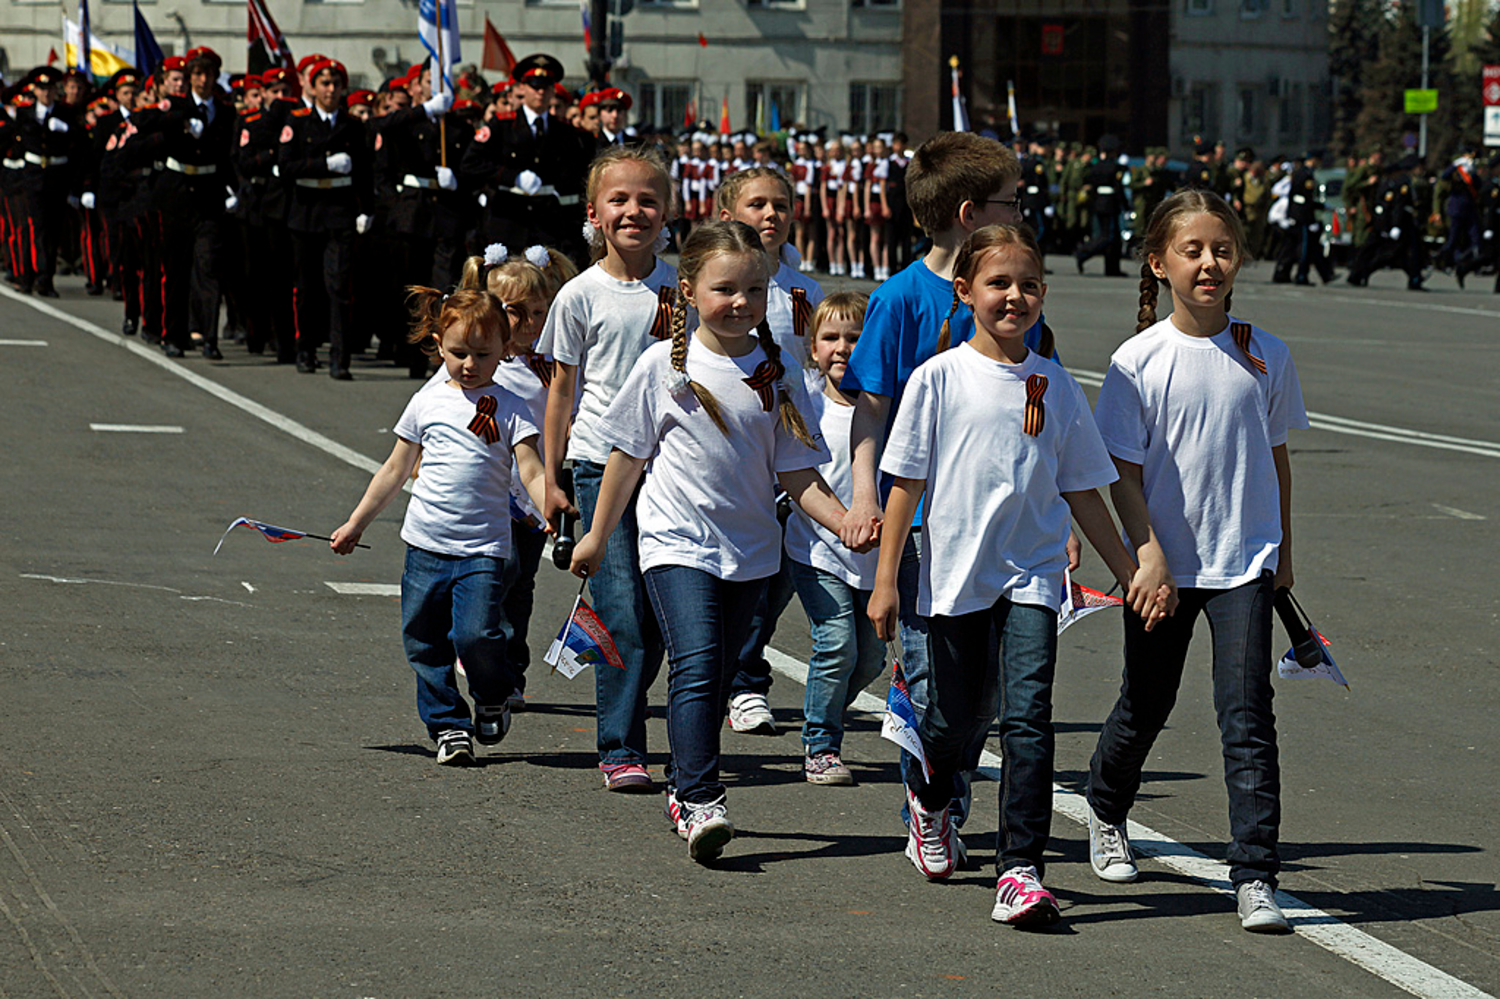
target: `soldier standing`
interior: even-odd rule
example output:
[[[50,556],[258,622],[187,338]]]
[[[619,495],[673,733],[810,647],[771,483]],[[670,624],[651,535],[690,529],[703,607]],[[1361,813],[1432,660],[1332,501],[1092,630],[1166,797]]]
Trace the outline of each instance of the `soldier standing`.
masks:
[[[1325,285],[1333,280],[1333,267],[1326,257],[1322,243],[1322,225],[1317,214],[1324,206],[1319,197],[1319,187],[1315,174],[1322,161],[1322,149],[1306,152],[1301,165],[1292,170],[1287,215],[1290,224],[1278,258],[1278,271],[1290,270],[1293,260],[1296,265],[1295,284],[1310,285],[1309,270],[1316,269]]]
[[[59,297],[54,285],[58,251],[65,234],[65,209],[73,180],[72,165],[82,148],[83,130],[70,111],[57,100],[57,88],[61,74],[50,67],[37,67],[26,78],[33,96],[33,104],[18,109],[16,121],[21,167],[16,189],[25,223],[20,291],[50,298]]]
[[[1106,276],[1117,277],[1126,276],[1120,265],[1122,256],[1120,219],[1125,203],[1125,169],[1116,161],[1115,154],[1118,149],[1118,140],[1111,134],[1100,139],[1098,158],[1085,175],[1083,189],[1094,223],[1094,239],[1074,253],[1079,273],[1083,272],[1085,262],[1096,254],[1103,254]]]

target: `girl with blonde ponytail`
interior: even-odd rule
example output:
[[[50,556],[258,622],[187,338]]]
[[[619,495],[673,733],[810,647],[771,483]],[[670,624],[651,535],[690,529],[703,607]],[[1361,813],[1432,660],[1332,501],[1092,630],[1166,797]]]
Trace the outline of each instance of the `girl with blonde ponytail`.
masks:
[[[727,685],[766,581],[781,565],[781,533],[774,499],[777,482],[817,523],[839,532],[846,511],[816,470],[829,454],[801,417],[808,398],[799,372],[787,373],[774,339],[763,329],[770,264],[756,232],[741,222],[714,221],[699,225],[683,247],[669,339],[645,350],[601,422],[601,433],[612,447],[590,530],[574,549],[573,572],[594,579],[607,555],[607,543],[640,485],[635,510],[638,537],[615,539],[623,545],[635,541],[650,603],[669,650],[668,726],[671,760],[666,811],[695,861],[712,862],[733,835],[718,770],[719,743]],[[696,310],[699,324],[690,333],[686,305]]]

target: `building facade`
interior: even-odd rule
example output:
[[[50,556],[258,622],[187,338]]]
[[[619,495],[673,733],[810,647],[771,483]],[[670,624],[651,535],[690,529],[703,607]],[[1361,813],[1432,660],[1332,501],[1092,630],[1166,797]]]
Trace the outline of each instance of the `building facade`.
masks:
[[[605,29],[616,34],[618,55],[610,81],[633,94],[634,120],[677,129],[691,119],[717,129],[726,101],[733,130],[753,128],[758,110],[766,127],[776,124],[869,132],[899,127],[902,113],[902,10],[890,0],[636,0]],[[268,6],[297,56],[316,51],[338,58],[349,68],[353,86],[372,86],[425,55],[416,37],[417,7],[411,0],[268,0]],[[565,64],[568,85],[581,86],[586,80],[582,17],[578,0],[528,0],[497,5],[458,0],[463,62],[479,62],[486,16],[519,58],[536,51],[550,52]],[[219,51],[231,73],[245,70],[246,0],[141,0],[141,9],[167,54],[205,43]],[[0,69],[9,64],[8,79],[47,59],[49,50],[63,51],[60,10],[55,0],[0,0],[6,31],[0,39]],[[95,33],[106,43],[132,47],[132,8],[129,2],[93,0],[91,14]],[[71,16],[76,17],[76,0],[68,0]]]

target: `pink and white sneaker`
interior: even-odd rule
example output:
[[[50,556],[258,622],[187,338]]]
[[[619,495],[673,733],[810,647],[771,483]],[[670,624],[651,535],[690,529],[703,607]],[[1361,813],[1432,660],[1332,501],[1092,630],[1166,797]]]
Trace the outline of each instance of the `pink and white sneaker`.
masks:
[[[908,825],[908,839],[904,854],[924,876],[931,880],[947,879],[958,865],[958,851],[955,844],[957,837],[949,817],[949,809],[946,805],[939,811],[926,810],[917,796],[908,787],[906,791],[910,819]]]
[[[1027,866],[1009,869],[997,882],[996,899],[991,915],[993,920],[1015,926],[1041,926],[1055,924],[1060,918],[1060,911],[1054,896],[1043,886],[1034,867]]]

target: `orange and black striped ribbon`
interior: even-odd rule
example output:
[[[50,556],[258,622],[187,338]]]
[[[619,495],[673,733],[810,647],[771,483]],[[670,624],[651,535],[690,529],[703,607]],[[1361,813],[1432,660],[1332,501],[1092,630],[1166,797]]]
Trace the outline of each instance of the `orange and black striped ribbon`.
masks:
[[[1022,431],[1033,436],[1039,436],[1045,426],[1045,408],[1043,399],[1048,385],[1048,378],[1039,374],[1033,374],[1028,377],[1026,384],[1026,400]]]
[[[775,385],[784,373],[782,366],[767,359],[761,362],[750,377],[742,380],[758,394],[765,412],[771,412],[775,404]]]
[[[655,339],[669,339],[672,335],[672,307],[675,294],[675,289],[669,286],[663,286],[658,293],[658,305],[655,317],[649,334]]]
[[[490,395],[484,395],[476,402],[476,415],[467,427],[488,444],[492,445],[498,442],[500,438],[499,429],[494,415],[497,408],[496,399]]]
[[[549,387],[553,373],[553,364],[543,355],[532,352],[525,355],[525,362],[537,377],[544,387]]]
[[[1251,345],[1252,327],[1247,323],[1237,322],[1231,324],[1230,330],[1233,340],[1256,370],[1261,374],[1268,374],[1267,366],[1264,360],[1251,352]]]
[[[800,339],[805,337],[809,328],[813,311],[804,288],[793,287],[790,292],[794,335]]]

